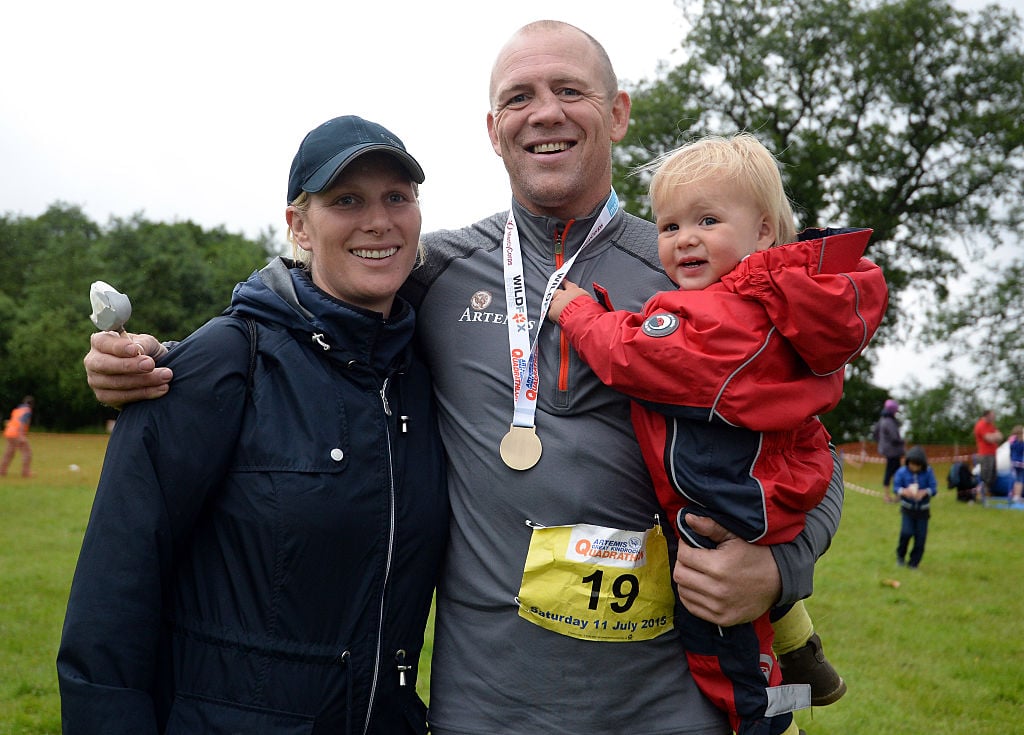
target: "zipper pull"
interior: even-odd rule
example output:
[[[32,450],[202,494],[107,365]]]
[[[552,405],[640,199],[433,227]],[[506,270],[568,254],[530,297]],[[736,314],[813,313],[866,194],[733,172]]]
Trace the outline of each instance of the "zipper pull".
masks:
[[[569,229],[574,224],[575,220],[570,218],[560,230],[556,227],[554,232],[555,240],[555,244],[554,252],[556,268],[560,268],[564,262],[564,253],[565,239]]]
[[[325,341],[323,333],[314,333],[312,336],[312,341],[316,342],[324,351],[330,350],[330,346]]]
[[[412,669],[412,665],[405,664],[406,651],[401,649],[396,652],[395,658],[396,662],[396,668],[399,674],[399,686],[402,687],[407,686],[406,672]]]

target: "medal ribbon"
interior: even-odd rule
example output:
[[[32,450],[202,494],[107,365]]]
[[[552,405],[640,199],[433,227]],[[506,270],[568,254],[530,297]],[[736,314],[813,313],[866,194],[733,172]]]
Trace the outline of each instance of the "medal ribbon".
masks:
[[[619,210],[617,194],[612,190],[604,206],[579,250],[551,275],[545,288],[535,334],[532,343],[530,339],[526,289],[520,242],[514,211],[510,208],[503,241],[503,263],[506,298],[508,334],[513,385],[514,409],[512,426],[534,428],[538,391],[537,344],[553,294],[586,246],[601,233]]]

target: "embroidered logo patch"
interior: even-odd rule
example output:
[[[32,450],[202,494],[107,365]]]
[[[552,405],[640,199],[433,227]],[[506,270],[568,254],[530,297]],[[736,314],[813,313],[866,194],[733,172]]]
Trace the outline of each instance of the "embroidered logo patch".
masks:
[[[642,331],[647,335],[653,337],[662,337],[670,335],[678,329],[679,325],[679,319],[674,314],[664,313],[661,313],[650,316],[642,325]]]
[[[487,308],[490,304],[492,300],[491,294],[487,291],[481,290],[473,294],[471,298],[470,304],[473,309],[479,311]]]

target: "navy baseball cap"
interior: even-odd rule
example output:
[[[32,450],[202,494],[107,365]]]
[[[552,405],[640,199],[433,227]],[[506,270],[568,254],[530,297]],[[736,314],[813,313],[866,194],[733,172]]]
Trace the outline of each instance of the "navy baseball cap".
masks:
[[[396,158],[407,170],[412,180],[418,184],[424,181],[424,174],[419,164],[408,152],[400,139],[382,126],[353,115],[334,118],[324,123],[308,133],[303,140],[293,160],[288,183],[287,204],[293,202],[302,192],[317,193],[327,188],[344,169],[347,165],[363,154],[373,151],[384,151]]]

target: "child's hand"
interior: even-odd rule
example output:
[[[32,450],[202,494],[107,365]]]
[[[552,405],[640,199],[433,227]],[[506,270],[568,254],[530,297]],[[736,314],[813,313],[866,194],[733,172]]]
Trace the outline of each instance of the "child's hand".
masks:
[[[561,287],[553,294],[547,315],[548,319],[557,324],[560,315],[564,309],[571,301],[580,296],[585,296],[590,298],[590,294],[585,290],[574,283],[566,279],[563,282]]]

